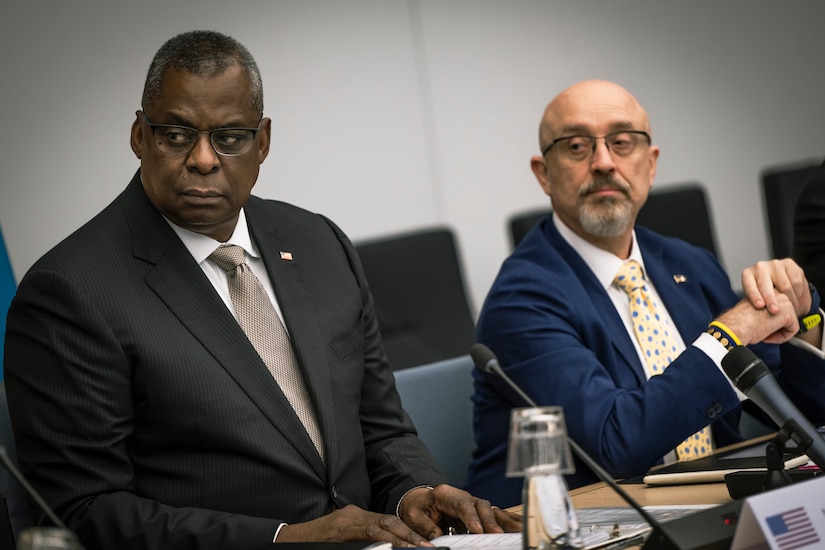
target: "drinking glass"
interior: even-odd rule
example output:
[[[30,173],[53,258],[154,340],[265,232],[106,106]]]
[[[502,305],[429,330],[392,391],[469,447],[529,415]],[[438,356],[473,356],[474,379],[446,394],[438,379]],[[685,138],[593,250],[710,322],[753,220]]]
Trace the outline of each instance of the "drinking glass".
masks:
[[[74,533],[68,529],[55,527],[31,527],[20,532],[17,547],[18,550],[83,550],[82,546]]]
[[[563,475],[575,472],[568,440],[562,407],[536,407],[532,408],[517,408],[512,411],[506,473],[508,477],[524,477],[522,500],[523,506],[523,550],[542,550],[554,548],[572,549],[584,546],[576,516]]]

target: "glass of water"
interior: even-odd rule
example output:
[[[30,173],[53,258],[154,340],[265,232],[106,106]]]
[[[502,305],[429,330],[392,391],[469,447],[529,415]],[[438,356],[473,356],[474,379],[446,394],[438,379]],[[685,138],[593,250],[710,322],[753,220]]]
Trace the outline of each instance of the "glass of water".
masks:
[[[512,410],[506,473],[508,477],[524,477],[523,496],[523,550],[542,550],[554,548],[580,548],[584,546],[576,516],[563,475],[574,472],[574,465],[568,440],[562,407],[538,407],[534,408],[520,408]]]
[[[55,527],[35,527],[28,528],[20,532],[17,545],[17,550],[84,550],[75,534],[68,529]]]

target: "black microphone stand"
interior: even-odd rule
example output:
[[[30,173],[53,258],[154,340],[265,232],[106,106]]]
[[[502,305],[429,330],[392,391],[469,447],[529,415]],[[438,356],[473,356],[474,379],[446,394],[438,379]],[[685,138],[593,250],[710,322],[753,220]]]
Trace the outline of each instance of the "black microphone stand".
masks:
[[[799,425],[794,419],[789,419],[780,429],[772,440],[768,444],[766,448],[766,461],[767,471],[763,484],[763,490],[767,491],[792,484],[793,481],[785,468],[785,455],[798,456],[805,454],[814,441]],[[795,444],[794,453],[790,453],[785,444],[791,439]]]

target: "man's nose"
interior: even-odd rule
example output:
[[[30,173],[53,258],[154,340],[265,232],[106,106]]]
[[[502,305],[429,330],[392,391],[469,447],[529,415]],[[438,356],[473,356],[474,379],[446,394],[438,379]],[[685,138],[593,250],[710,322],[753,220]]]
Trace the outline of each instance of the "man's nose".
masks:
[[[591,159],[591,169],[598,172],[612,172],[615,168],[615,160],[612,153],[610,151],[607,142],[604,138],[598,138],[594,140],[593,151]]]
[[[220,159],[211,142],[210,134],[206,132],[201,132],[197,137],[194,147],[189,153],[187,160],[188,164],[202,173],[206,173],[210,172],[220,165]]]

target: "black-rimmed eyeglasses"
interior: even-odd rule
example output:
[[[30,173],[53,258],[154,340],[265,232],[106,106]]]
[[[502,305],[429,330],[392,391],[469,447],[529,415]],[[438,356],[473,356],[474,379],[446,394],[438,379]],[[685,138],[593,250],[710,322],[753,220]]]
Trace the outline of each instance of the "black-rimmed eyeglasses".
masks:
[[[547,145],[542,151],[543,156],[555,147],[561,156],[571,161],[583,161],[588,159],[594,154],[597,140],[604,139],[607,149],[613,154],[619,157],[626,157],[632,154],[640,143],[645,142],[650,146],[651,138],[647,132],[636,130],[624,130],[598,137],[587,135],[574,135],[557,138]]]
[[[151,123],[145,113],[140,112],[152,132],[154,144],[160,152],[171,155],[185,155],[193,150],[200,134],[208,134],[212,147],[218,155],[230,157],[244,155],[252,149],[256,135],[260,128],[260,121],[257,128],[230,127],[211,130],[199,130],[190,127],[175,125],[155,124]]]

